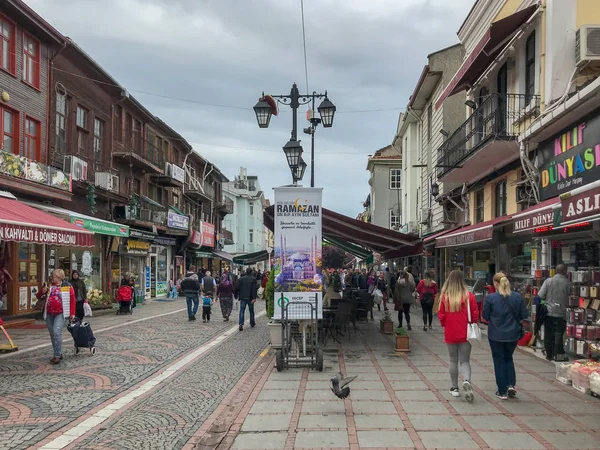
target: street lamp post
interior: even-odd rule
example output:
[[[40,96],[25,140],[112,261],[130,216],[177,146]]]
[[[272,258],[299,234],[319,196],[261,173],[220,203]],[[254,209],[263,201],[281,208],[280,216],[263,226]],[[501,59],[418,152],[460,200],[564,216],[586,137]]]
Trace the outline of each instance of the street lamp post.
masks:
[[[311,94],[301,95],[295,82],[292,87],[289,95],[267,95],[263,94],[254,108],[258,124],[260,128],[268,128],[272,114],[277,115],[278,112],[276,102],[281,104],[290,106],[292,110],[292,125],[291,138],[283,148],[285,154],[291,171],[294,183],[302,179],[307,165],[301,157],[303,150],[297,137],[297,113],[298,107],[312,102],[312,115],[310,119],[311,126],[303,131],[311,135],[311,187],[314,187],[314,132],[318,123],[322,123],[324,127],[328,128],[332,126],[336,108],[334,104],[327,98],[327,92],[321,94],[314,92]],[[320,118],[314,117],[314,108],[316,99],[323,99],[318,108]]]

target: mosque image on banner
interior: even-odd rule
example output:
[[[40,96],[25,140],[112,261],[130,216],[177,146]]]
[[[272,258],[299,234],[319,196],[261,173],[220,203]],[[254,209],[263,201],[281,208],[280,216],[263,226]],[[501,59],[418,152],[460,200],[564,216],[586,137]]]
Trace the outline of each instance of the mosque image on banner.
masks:
[[[322,238],[322,215],[321,200],[322,190],[311,188],[275,188],[275,244],[274,255],[275,285],[275,318],[282,318],[282,305],[292,302],[309,302],[315,304],[317,317],[322,317],[322,289],[323,285],[321,272]]]

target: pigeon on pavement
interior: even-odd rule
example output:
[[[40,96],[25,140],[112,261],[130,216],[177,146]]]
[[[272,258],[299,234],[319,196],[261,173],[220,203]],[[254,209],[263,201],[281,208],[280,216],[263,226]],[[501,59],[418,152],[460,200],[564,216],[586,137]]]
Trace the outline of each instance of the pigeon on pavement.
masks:
[[[331,382],[332,386],[331,387],[332,392],[340,399],[344,399],[348,397],[350,393],[350,389],[349,385],[353,380],[357,378],[357,376],[348,377],[344,377],[340,371],[335,377],[331,378]]]

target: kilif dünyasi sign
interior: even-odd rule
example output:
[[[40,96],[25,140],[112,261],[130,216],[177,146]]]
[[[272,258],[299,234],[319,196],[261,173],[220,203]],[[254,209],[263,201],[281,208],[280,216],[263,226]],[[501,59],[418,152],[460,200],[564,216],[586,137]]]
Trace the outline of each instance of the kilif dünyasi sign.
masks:
[[[535,211],[515,219],[513,232],[519,232],[532,230],[536,228],[545,226],[552,225],[554,216],[553,209],[545,209],[541,211]]]
[[[292,303],[309,302],[314,306],[316,316],[322,319],[322,269],[321,265],[322,249],[322,189],[318,188],[283,187],[274,189],[275,196],[274,217],[275,244],[274,249],[274,275],[275,279],[274,318],[283,319],[284,309],[287,305],[287,317],[291,319],[311,319],[311,308],[307,305],[299,305],[295,307]]]
[[[581,121],[574,124],[551,139],[540,144],[539,147],[542,164],[540,168],[540,196],[542,201],[580,187],[600,179],[600,109]]]
[[[569,223],[584,219],[600,214],[600,187],[598,187],[569,197],[563,200],[561,205],[562,213],[562,223]]]

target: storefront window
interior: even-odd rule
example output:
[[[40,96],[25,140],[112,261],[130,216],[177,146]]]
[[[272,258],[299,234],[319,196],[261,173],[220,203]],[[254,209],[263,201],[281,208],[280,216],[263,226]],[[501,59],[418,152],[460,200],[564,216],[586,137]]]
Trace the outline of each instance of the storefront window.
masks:
[[[530,277],[532,264],[532,243],[524,243],[522,244],[508,245],[509,259],[508,264],[510,275],[513,277]]]
[[[35,307],[37,301],[36,294],[42,282],[40,275],[41,246],[35,244],[21,243],[16,244],[17,249],[18,281],[19,310],[22,311]]]
[[[162,246],[157,246],[157,250],[156,281],[156,296],[166,295],[168,292],[168,251],[168,247]]]
[[[64,270],[67,280],[71,278],[72,271],[77,270],[84,281],[88,292],[94,289],[102,289],[102,274],[101,270],[102,262],[102,252],[94,249],[87,250],[77,249],[71,249],[67,247],[54,247],[50,249],[54,254],[54,266],[49,262],[49,271],[53,269],[60,269]]]
[[[561,263],[566,265],[569,271],[586,269],[591,268],[596,268],[600,266],[600,242],[595,241],[583,242],[576,242],[578,243],[556,240],[552,242],[552,267],[554,268]]]

